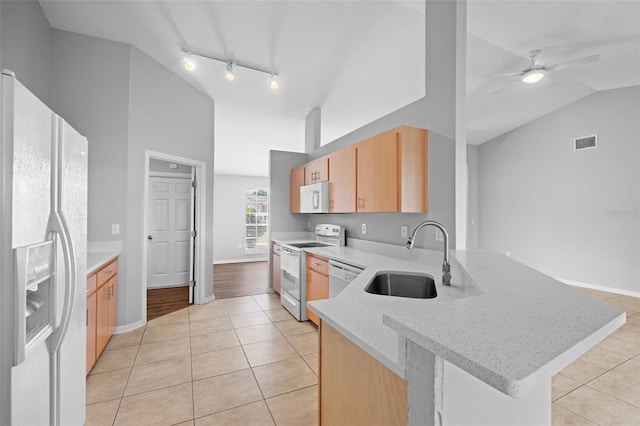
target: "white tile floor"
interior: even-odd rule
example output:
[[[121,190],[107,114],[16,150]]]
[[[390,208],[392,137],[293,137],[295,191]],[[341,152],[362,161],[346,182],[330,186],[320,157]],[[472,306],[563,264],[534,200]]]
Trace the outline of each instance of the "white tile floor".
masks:
[[[203,306],[194,306],[150,321],[146,327],[113,337],[87,379],[87,425],[140,424],[251,425],[317,425],[318,341],[316,328],[311,322],[298,323],[280,305],[278,295],[263,295],[217,300]],[[579,289],[627,312],[628,323],[553,378],[552,408],[553,425],[640,425],[640,299],[592,290]]]

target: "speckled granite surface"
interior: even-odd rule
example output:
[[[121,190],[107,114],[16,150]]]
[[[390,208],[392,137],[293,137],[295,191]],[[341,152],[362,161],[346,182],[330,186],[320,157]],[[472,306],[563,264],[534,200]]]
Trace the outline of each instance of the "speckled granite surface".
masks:
[[[516,397],[525,395],[544,378],[549,378],[581,355],[625,322],[625,313],[605,304],[524,265],[492,251],[451,251],[452,287],[443,287],[440,282],[441,252],[422,250],[419,261],[403,260],[346,247],[308,249],[312,253],[364,267],[365,271],[334,299],[310,302],[307,306],[323,319],[400,376],[404,378],[404,338],[408,338],[504,393]],[[431,274],[436,280],[438,296],[434,299],[406,299],[368,294],[363,289],[379,271],[413,272]]]

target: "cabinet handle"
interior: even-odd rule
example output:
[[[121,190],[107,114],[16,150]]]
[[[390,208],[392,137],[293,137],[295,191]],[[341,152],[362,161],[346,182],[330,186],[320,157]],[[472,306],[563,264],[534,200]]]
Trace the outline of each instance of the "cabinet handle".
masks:
[[[364,207],[364,198],[362,197],[358,197],[358,207]]]
[[[332,198],[330,201],[330,209],[333,209],[334,207],[334,201]]]
[[[88,318],[88,307],[85,312],[86,323],[86,327],[90,326],[89,325]]]

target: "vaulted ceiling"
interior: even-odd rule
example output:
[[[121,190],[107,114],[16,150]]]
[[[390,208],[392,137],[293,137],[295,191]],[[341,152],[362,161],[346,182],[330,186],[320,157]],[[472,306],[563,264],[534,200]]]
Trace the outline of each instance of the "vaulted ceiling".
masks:
[[[294,1],[102,1],[98,0],[72,1],[43,0],[39,1],[52,27],[132,44],[216,101],[216,173],[255,175],[267,175],[269,149],[304,151],[304,119],[314,106],[322,108],[322,138],[323,144],[424,96],[424,1],[400,0],[341,1],[300,0]],[[469,0],[468,5],[467,87],[468,97],[468,143],[481,143],[598,90],[640,84],[640,1],[493,1]],[[485,75],[526,69],[528,50],[543,49],[539,63],[549,64],[598,53],[599,62],[552,73],[541,84],[526,87],[515,78],[490,78]],[[223,78],[225,64],[201,58],[194,72],[184,70],[182,47],[255,65],[279,74],[281,86],[276,92],[267,87],[268,75],[236,67],[236,79],[230,83]]]

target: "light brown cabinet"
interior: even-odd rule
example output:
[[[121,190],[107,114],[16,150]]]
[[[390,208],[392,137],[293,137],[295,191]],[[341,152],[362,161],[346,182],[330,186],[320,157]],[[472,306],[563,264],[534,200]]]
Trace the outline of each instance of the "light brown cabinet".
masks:
[[[304,184],[307,185],[321,182],[329,180],[329,176],[328,159],[326,156],[321,158],[305,164],[305,177]]]
[[[116,259],[101,268],[95,273],[89,276],[87,280],[87,288],[88,288],[87,299],[87,374],[98,358],[115,330],[117,323],[117,296],[118,290],[117,281],[118,265]]]
[[[329,212],[342,213],[356,212],[356,151],[354,147],[349,147],[335,152],[328,156],[329,175]]]
[[[305,169],[304,165],[290,170],[290,213],[300,213],[300,187],[304,185],[305,179]]]
[[[291,170],[291,212],[299,212],[299,189],[301,185],[329,180],[329,211],[338,213],[361,212],[396,212],[419,213],[428,211],[428,134],[427,130],[404,126],[399,126],[346,148],[340,150]]]
[[[325,322],[321,322],[320,328],[319,393],[319,425],[346,424],[344,425],[407,425],[408,416],[408,383]]]
[[[278,243],[273,243],[272,248],[272,282],[273,290],[280,294],[281,290],[281,247]]]
[[[320,300],[329,298],[328,260],[323,258],[312,255],[307,253],[307,268],[306,301]],[[318,326],[320,322],[319,317],[308,309],[305,310],[308,318]]]

